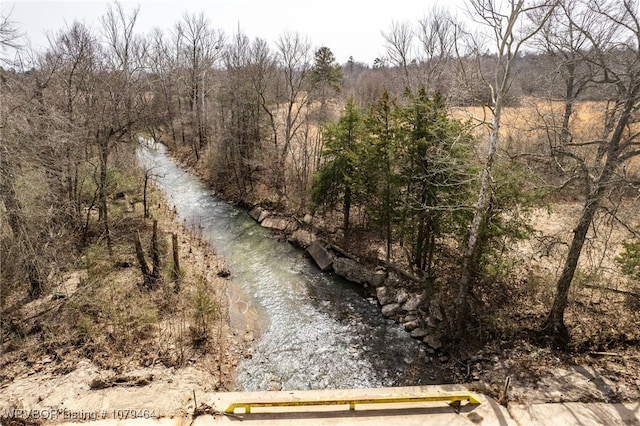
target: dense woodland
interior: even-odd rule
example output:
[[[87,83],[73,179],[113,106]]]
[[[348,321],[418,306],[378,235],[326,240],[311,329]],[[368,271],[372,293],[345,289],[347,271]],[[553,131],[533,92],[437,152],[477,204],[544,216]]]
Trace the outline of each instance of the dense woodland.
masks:
[[[173,26],[142,35],[135,26],[139,11],[114,2],[105,12],[97,29],[75,22],[49,35],[49,48],[34,52],[21,45],[20,28],[4,15],[0,35],[4,51],[1,75],[1,142],[0,185],[3,311],[10,294],[37,298],[47,292],[50,278],[72,267],[88,248],[112,252],[115,201],[132,180],[142,181],[151,171],[131,173],[140,136],[165,143],[184,164],[207,170],[210,183],[221,196],[248,206],[258,204],[297,216],[310,213],[326,222],[334,240],[347,250],[398,265],[420,279],[427,290],[451,301],[450,312],[461,333],[492,305],[480,296],[487,289],[502,288],[512,304],[525,303],[511,289],[514,274],[526,274],[529,257],[516,251],[517,243],[533,236],[529,212],[566,199],[579,204],[570,240],[561,243],[562,268],[550,283],[554,296],[538,326],[540,333],[565,344],[570,336],[563,319],[583,248],[598,237],[595,220],[626,228],[625,245],[618,258],[620,276],[627,276],[626,292],[637,293],[640,264],[638,225],[618,213],[637,201],[640,145],[636,120],[640,103],[640,11],[635,0],[605,2],[592,0],[505,1],[502,8],[490,0],[468,0],[468,9],[477,25],[469,29],[444,9],[431,9],[414,22],[392,22],[381,34],[387,54],[368,65],[354,60],[338,65],[329,46],[317,46],[302,34],[284,32],[278,40],[250,39],[243,33],[225,34],[215,27],[215,16],[186,13]],[[586,121],[576,117],[590,104],[595,112]]]

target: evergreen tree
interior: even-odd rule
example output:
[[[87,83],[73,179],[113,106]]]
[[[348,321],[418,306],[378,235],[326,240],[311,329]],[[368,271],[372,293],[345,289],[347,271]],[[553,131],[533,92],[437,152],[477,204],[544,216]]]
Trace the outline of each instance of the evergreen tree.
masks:
[[[401,173],[405,190],[400,208],[402,218],[399,229],[405,243],[410,247],[412,264],[416,267],[431,276],[438,241],[443,235],[453,233],[460,237],[468,210],[466,206],[469,198],[469,189],[472,179],[469,160],[471,136],[468,127],[458,121],[448,117],[444,99],[438,92],[430,100],[425,89],[421,88],[416,96],[408,91],[409,105],[402,110],[404,120],[400,158]]]
[[[399,201],[401,177],[397,165],[399,134],[401,126],[401,114],[396,102],[385,89],[379,100],[370,108],[365,121],[366,122],[368,141],[366,145],[366,164],[365,168],[368,198],[367,209],[368,213],[375,223],[381,227],[386,241],[386,260],[390,261],[391,257],[393,237],[393,225],[398,220],[397,213],[397,208]]]
[[[347,246],[349,241],[350,213],[352,204],[362,185],[361,167],[362,155],[362,141],[364,129],[364,122],[362,114],[354,101],[351,97],[347,102],[343,113],[337,122],[326,124],[324,133],[325,147],[323,154],[325,161],[319,168],[315,174],[312,189],[313,202],[316,206],[323,205],[332,209],[340,202],[342,203],[344,239]]]
[[[327,47],[320,47],[315,53],[315,61],[311,71],[311,81],[320,104],[318,119],[321,122],[327,119],[330,113],[327,107],[327,102],[331,97],[340,93],[343,79],[343,73],[341,67],[336,62],[335,57],[331,50]]]
[[[322,94],[326,93],[327,88],[332,89],[335,93],[339,93],[343,77],[342,69],[336,62],[335,56],[329,48],[322,46],[315,53],[315,61],[311,73],[313,82],[317,84],[321,84]]]

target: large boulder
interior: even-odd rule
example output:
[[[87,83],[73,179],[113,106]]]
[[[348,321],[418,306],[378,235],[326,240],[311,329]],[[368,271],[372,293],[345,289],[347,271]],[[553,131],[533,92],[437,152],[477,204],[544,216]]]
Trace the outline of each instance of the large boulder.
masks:
[[[333,269],[335,273],[345,278],[350,281],[361,284],[369,281],[368,280],[369,271],[353,260],[346,258],[336,257],[333,263]]]
[[[249,214],[252,218],[258,222],[261,222],[266,217],[265,212],[261,207],[257,206],[255,206],[250,212]]]
[[[316,241],[308,247],[307,251],[312,258],[318,266],[322,271],[327,271],[332,267],[334,260],[333,256],[320,242]]]
[[[293,230],[296,226],[293,222],[286,218],[271,216],[269,216],[262,221],[261,224],[263,227],[277,231]]]
[[[315,234],[309,231],[301,229],[298,229],[288,238],[291,243],[300,247],[306,248],[315,242],[316,242],[317,238]]]

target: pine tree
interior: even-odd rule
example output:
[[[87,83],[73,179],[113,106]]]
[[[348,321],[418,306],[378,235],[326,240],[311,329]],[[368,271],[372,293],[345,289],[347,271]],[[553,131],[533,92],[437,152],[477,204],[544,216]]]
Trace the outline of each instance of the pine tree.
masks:
[[[351,97],[347,102],[343,113],[336,123],[325,124],[324,140],[325,148],[323,155],[325,161],[319,168],[314,177],[312,189],[313,202],[317,206],[323,205],[333,209],[337,203],[342,202],[344,239],[347,246],[349,241],[350,217],[351,206],[361,187],[362,140],[364,132],[364,122],[362,114],[354,101]]]
[[[425,89],[421,88],[416,96],[408,91],[409,105],[402,110],[404,120],[400,160],[401,173],[405,190],[400,208],[402,219],[399,227],[405,243],[410,247],[412,265],[431,276],[438,240],[447,234],[461,235],[468,209],[466,207],[469,197],[469,191],[472,178],[469,162],[471,135],[467,126],[449,117],[443,97],[438,92],[430,100]]]
[[[366,165],[365,170],[368,196],[367,211],[371,218],[381,229],[384,235],[386,243],[386,261],[391,260],[393,237],[393,227],[398,218],[396,208],[399,203],[401,177],[399,176],[397,167],[398,141],[401,123],[401,116],[397,103],[385,89],[379,100],[371,106],[366,118],[366,122],[368,141],[366,145]]]

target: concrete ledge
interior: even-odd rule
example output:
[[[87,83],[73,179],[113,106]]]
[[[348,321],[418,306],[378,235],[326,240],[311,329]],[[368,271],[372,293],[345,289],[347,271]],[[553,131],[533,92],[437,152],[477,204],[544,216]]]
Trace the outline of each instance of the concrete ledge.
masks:
[[[331,405],[325,406],[273,407],[260,407],[249,413],[237,413],[226,415],[222,413],[234,402],[245,400],[265,401],[338,400],[358,399],[363,400],[376,397],[413,396],[426,394],[443,395],[470,391],[466,385],[439,385],[389,388],[262,392],[223,392],[200,395],[198,400],[208,405],[207,415],[163,418],[114,419],[110,418],[83,423],[93,426],[203,426],[222,424],[237,424],[241,421],[248,421],[253,425],[379,425],[383,424],[447,426],[468,425],[531,426],[594,426],[598,425],[617,426],[640,426],[640,401],[619,404],[595,403],[581,403],[511,404],[508,410],[489,397],[477,393],[480,404],[469,404],[463,401],[457,408],[442,401],[371,404],[356,405],[352,411],[347,406]],[[79,423],[58,420],[44,423],[78,426]]]
[[[570,402],[564,403],[536,404],[527,405],[515,404],[509,406],[510,413],[519,425],[570,426],[598,426],[602,425],[613,426],[626,426],[635,425],[640,426],[640,401],[630,403],[615,404],[599,403],[574,403]]]
[[[358,404],[350,411],[348,402],[342,405],[307,405],[280,407],[266,407],[252,408],[251,413],[243,413],[241,408],[231,416],[212,416],[207,420],[198,418],[196,424],[212,424],[217,422],[245,420],[255,424],[293,424],[316,425],[320,424],[345,425],[349,424],[378,425],[385,423],[408,425],[437,425],[448,426],[477,424],[494,425],[515,425],[505,408],[486,396],[473,394],[479,398],[480,404],[461,403],[459,407],[452,407],[445,401],[369,403]],[[380,398],[408,398],[423,395],[444,396],[469,392],[468,387],[461,385],[442,385],[368,389],[353,389],[263,392],[217,393],[210,404],[216,412],[222,412],[235,402],[246,400],[267,402],[288,401],[331,401],[366,400]]]
[[[224,392],[199,395],[198,404],[204,403],[211,407],[206,415],[201,415],[194,419],[190,416],[154,419],[109,419],[90,422],[91,426],[204,426],[222,424],[237,424],[241,421],[248,421],[252,426],[265,425],[378,425],[384,424],[409,426],[416,425],[454,426],[459,425],[497,425],[516,426],[506,409],[488,397],[476,394],[480,404],[470,404],[462,401],[459,406],[451,406],[443,401],[419,402],[409,402],[356,405],[352,411],[346,406],[333,405],[327,406],[273,407],[261,407],[249,413],[236,413],[229,415],[222,414],[233,402],[244,400],[272,401],[291,400],[343,400],[354,399],[365,400],[371,398],[424,395],[424,394],[443,395],[450,393],[470,392],[467,386],[461,385],[442,385],[387,388],[262,392]]]

